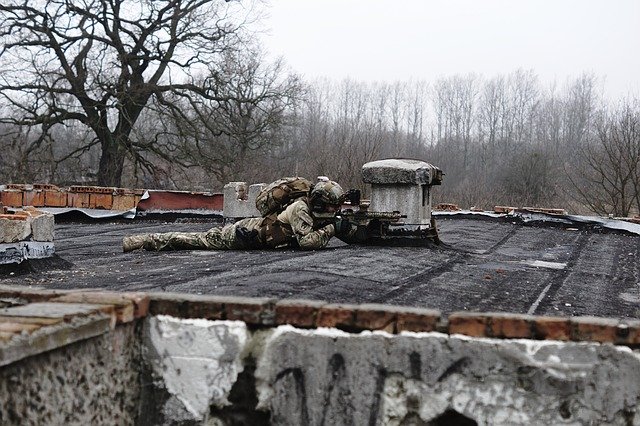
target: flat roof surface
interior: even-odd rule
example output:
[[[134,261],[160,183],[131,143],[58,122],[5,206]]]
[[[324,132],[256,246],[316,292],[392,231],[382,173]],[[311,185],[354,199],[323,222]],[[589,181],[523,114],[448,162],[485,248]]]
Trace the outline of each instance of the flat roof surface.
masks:
[[[459,216],[446,216],[438,219],[441,238],[447,245],[434,248],[416,247],[381,247],[349,246],[334,238],[328,248],[316,251],[279,250],[269,251],[179,251],[122,253],[121,244],[123,236],[145,232],[204,231],[220,223],[213,219],[179,219],[175,222],[160,220],[124,220],[89,222],[68,222],[56,224],[55,243],[57,258],[32,262],[30,272],[19,270],[1,275],[0,283],[48,289],[103,289],[113,291],[171,292],[293,299],[311,299],[343,303],[379,303],[440,309],[444,314],[455,311],[506,312],[568,316],[588,315],[621,318],[640,318],[640,237],[621,233],[563,226],[533,226],[502,219]]]

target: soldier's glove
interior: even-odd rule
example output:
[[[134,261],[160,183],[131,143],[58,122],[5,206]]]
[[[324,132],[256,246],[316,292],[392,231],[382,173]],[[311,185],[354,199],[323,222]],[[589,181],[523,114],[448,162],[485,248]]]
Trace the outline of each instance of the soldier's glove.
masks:
[[[244,227],[237,227],[235,231],[235,241],[240,249],[253,249],[261,247],[261,243],[257,229],[249,230]]]
[[[351,228],[351,224],[348,220],[341,217],[338,217],[334,223],[336,235],[339,236],[347,235],[350,232]]]

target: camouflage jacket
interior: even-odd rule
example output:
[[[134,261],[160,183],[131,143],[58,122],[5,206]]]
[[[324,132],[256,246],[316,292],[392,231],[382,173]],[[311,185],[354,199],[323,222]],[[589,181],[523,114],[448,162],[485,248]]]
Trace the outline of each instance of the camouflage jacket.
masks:
[[[335,228],[333,224],[328,224],[324,225],[314,220],[308,204],[305,198],[300,198],[291,204],[283,211],[277,215],[277,220],[286,225],[290,226],[298,244],[303,249],[317,249],[325,247],[329,241],[335,234]]]

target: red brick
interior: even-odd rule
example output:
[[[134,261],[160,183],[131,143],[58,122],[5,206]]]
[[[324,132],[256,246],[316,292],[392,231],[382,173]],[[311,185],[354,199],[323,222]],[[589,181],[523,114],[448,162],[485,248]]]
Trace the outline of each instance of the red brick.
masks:
[[[84,208],[89,208],[90,204],[89,193],[83,192],[71,192],[71,191],[67,193],[67,207]]]
[[[0,218],[4,219],[13,220],[21,220],[25,221],[28,220],[29,216],[30,215],[18,214],[0,214]]]
[[[497,213],[507,213],[507,214],[514,211],[515,210],[517,210],[517,207],[503,206],[495,206],[494,208],[494,212]]]
[[[489,321],[492,337],[509,338],[529,338],[533,337],[532,326],[533,317],[528,315],[505,313],[491,313],[489,316]]]
[[[106,193],[89,193],[89,207],[97,209],[111,209],[113,202],[113,195]]]
[[[67,193],[57,190],[44,190],[44,206],[49,207],[67,207]]]
[[[617,340],[619,322],[615,319],[586,316],[581,317],[574,317],[570,319],[571,327],[571,336],[572,340],[581,341],[592,341],[606,343],[604,342],[612,343]]]
[[[327,304],[320,308],[317,315],[316,322],[316,327],[326,327],[349,328],[354,327],[355,319],[355,315],[359,305],[339,304]]]
[[[142,293],[122,293],[123,296],[130,300],[134,303],[134,318],[142,318],[147,316],[149,312],[150,298],[148,294]]]
[[[630,320],[622,320],[618,328],[618,336],[617,343],[621,343],[625,344],[636,345],[640,344],[640,320]]]
[[[23,203],[23,191],[13,190],[4,190],[0,192],[0,201],[4,206],[15,207],[22,207]]]
[[[51,190],[58,191],[59,189],[56,185],[48,184],[33,184],[33,188],[35,189],[42,190]]]
[[[210,296],[192,295],[180,293],[149,293],[150,301],[148,309],[149,314],[154,315],[169,315],[180,318],[199,318],[213,320],[220,320],[225,319],[225,314],[224,307],[225,301],[229,301],[229,297]]]
[[[450,314],[448,318],[449,323],[448,330],[450,334],[460,334],[477,337],[487,337],[490,335],[489,320],[487,316],[479,313],[469,312],[455,312]]]
[[[362,304],[357,309],[354,324],[356,328],[371,330],[383,330],[393,334],[395,328],[395,324],[398,308],[393,306],[374,304]]]
[[[7,184],[6,187],[8,189],[22,191],[29,189],[31,187],[29,187],[25,184]]]
[[[152,315],[167,315],[179,318],[191,318],[184,313],[188,302],[184,299],[184,295],[169,293],[164,293],[162,294],[150,294],[151,301],[150,299],[149,313]],[[221,319],[220,317],[215,319]]]
[[[275,325],[275,316],[274,307],[276,299],[257,298],[230,297],[224,301],[225,316],[227,320],[237,320],[245,322],[249,324],[258,325]]]
[[[136,195],[132,194],[117,194],[113,196],[112,209],[115,210],[129,210],[135,208],[137,203],[137,199]]]
[[[149,191],[149,197],[144,200],[139,200],[136,207],[141,210],[178,210],[187,209],[210,210],[222,210],[223,206],[223,199],[222,194],[210,194],[194,192],[174,191]]]
[[[535,338],[549,340],[556,340],[565,341],[570,340],[571,334],[571,327],[569,318],[563,317],[541,317],[535,316],[533,322],[534,334]]]
[[[437,330],[441,315],[440,311],[428,309],[412,308],[403,307],[397,314],[396,325],[396,331],[399,333],[403,331],[416,332],[429,332]]]
[[[27,206],[42,207],[44,206],[44,192],[39,190],[32,190],[30,191],[24,191],[23,196],[23,205]]]
[[[319,310],[326,303],[321,301],[303,300],[295,300],[291,299],[278,301],[275,305],[275,321],[276,325],[288,324],[298,327],[313,327],[315,326],[317,314]]]

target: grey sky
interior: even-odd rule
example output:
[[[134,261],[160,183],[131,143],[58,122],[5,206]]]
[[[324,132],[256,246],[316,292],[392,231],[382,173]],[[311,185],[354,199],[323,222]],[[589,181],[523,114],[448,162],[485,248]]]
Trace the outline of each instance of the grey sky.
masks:
[[[606,77],[604,84],[605,93],[613,97],[640,92],[640,0],[334,0],[271,0],[270,15],[263,24],[271,31],[263,38],[270,53],[283,56],[292,69],[310,78],[325,77],[340,79],[347,77],[361,81],[390,81],[416,79],[431,81],[440,76],[474,73],[490,76],[509,73],[519,68],[534,69],[543,82],[565,83],[567,77],[577,76],[584,71]]]

